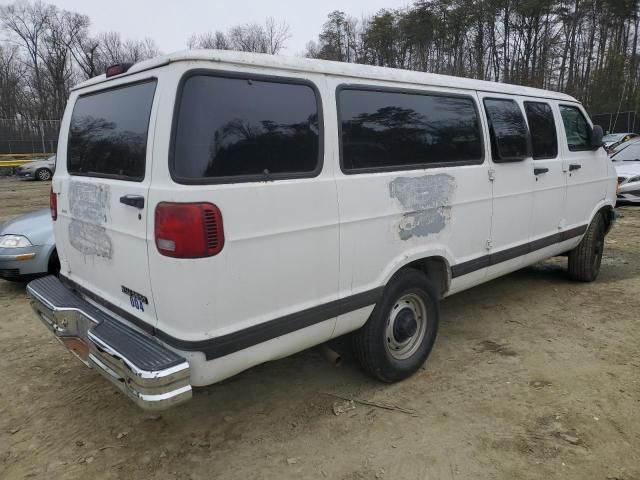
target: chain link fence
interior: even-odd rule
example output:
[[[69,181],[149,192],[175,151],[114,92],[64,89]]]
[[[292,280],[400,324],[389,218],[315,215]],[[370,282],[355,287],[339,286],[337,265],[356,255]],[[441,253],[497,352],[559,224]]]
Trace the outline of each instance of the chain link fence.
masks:
[[[593,123],[601,126],[605,133],[640,133],[640,119],[635,111],[625,111],[627,112],[608,113],[596,114],[592,115],[592,119]]]
[[[56,153],[57,149],[57,144],[60,125],[60,120],[4,119],[0,119],[0,156]]]

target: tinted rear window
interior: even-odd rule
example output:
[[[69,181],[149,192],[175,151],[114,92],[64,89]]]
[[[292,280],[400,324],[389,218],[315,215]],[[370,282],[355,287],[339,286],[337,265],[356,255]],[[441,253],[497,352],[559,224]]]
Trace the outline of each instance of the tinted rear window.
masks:
[[[67,168],[70,174],[140,181],[144,178],[147,138],[150,115],[156,84],[155,80],[121,87],[79,97],[75,104],[71,120],[68,145]]]
[[[394,170],[408,168],[420,168],[452,162],[474,163],[482,161],[482,142],[477,112],[473,100],[467,97],[435,95],[401,92],[349,89],[339,91],[338,103],[340,114],[343,170],[347,171],[362,169]]]
[[[180,180],[202,182],[263,180],[272,176],[276,179],[310,175],[318,170],[320,145],[318,103],[314,89],[310,85],[288,81],[264,80],[256,78],[231,78],[199,74],[191,76],[184,82],[179,104],[175,132],[173,158],[173,174]]]

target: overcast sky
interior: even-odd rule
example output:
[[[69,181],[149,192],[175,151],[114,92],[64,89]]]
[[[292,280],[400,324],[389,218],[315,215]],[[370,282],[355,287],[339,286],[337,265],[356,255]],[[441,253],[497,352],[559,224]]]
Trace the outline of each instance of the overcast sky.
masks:
[[[94,33],[111,30],[118,31],[126,38],[141,39],[147,37],[153,38],[164,53],[185,49],[187,40],[192,34],[218,30],[225,31],[230,27],[239,24],[255,22],[261,23],[271,15],[278,21],[285,21],[290,27],[291,38],[286,42],[287,48],[283,53],[293,55],[303,52],[308,41],[315,40],[329,12],[338,9],[357,18],[374,13],[383,8],[405,7],[414,2],[406,0],[264,0],[117,0],[44,0],[61,8],[85,14],[91,18],[91,29]],[[6,0],[0,0],[0,4],[12,3]]]

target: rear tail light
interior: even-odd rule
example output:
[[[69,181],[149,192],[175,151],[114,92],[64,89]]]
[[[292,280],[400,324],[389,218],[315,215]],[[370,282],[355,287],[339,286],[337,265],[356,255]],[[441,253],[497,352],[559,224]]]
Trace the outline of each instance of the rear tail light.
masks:
[[[224,245],[224,233],[221,213],[217,206],[210,203],[177,203],[161,202],[156,206],[155,215],[155,240],[158,251],[163,255],[176,258],[199,258],[213,256],[219,253]]]
[[[51,188],[50,193],[50,205],[51,217],[53,221],[57,221],[57,195]]]

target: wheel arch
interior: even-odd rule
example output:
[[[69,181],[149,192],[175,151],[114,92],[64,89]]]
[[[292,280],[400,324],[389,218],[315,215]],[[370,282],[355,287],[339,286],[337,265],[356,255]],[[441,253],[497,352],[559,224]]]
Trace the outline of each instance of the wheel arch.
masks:
[[[441,299],[447,293],[450,287],[451,279],[451,269],[449,261],[445,257],[438,255],[431,255],[418,258],[401,265],[395,270],[391,278],[401,271],[409,268],[418,270],[424,273],[430,279],[433,284],[437,288]]]
[[[616,212],[614,207],[610,205],[605,205],[600,208],[596,214],[601,214],[605,222],[606,227],[605,228],[605,235],[609,233],[616,219]],[[592,220],[593,222],[593,217]]]
[[[55,275],[59,274],[60,268],[60,262],[57,250],[54,244],[49,251],[47,257],[48,258],[47,263],[47,273]]]

